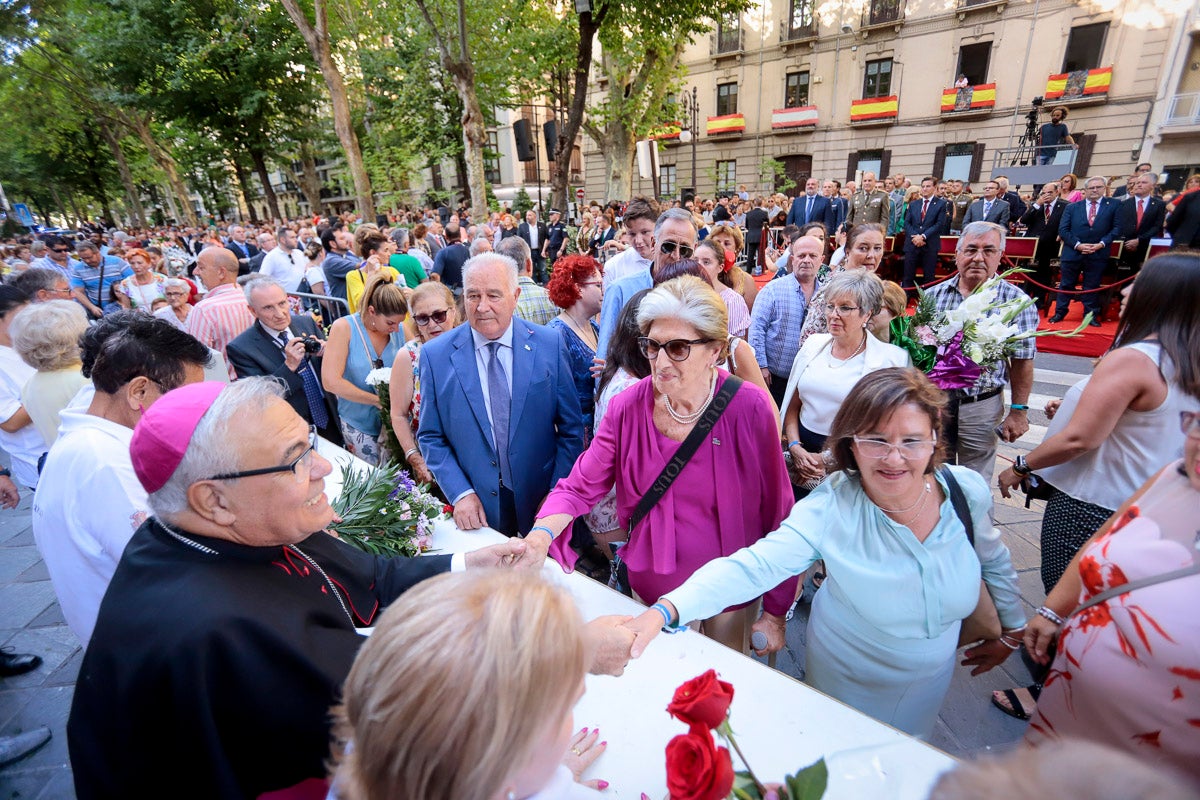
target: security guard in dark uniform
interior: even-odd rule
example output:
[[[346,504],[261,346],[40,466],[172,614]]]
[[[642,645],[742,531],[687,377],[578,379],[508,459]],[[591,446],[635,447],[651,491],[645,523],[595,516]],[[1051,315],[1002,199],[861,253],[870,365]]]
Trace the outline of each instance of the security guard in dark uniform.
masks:
[[[542,254],[551,268],[554,262],[562,255],[567,235],[567,226],[561,219],[561,211],[554,207],[550,212],[547,238],[542,249]]]

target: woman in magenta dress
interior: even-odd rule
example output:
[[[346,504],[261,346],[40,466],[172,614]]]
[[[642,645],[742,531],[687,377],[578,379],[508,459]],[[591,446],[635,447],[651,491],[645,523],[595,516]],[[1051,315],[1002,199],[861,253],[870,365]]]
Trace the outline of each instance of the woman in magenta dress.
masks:
[[[1126,749],[1145,763],[1177,771],[1200,790],[1200,617],[1195,612],[1200,599],[1200,532],[1200,413],[1184,412],[1179,416],[1186,439],[1183,461],[1172,463],[1151,479],[1081,549],[1027,629],[1024,642],[1035,660],[1045,663],[1049,641],[1057,634],[1058,648],[1025,740],[1035,745],[1053,739],[1078,737]],[[1108,589],[1189,569],[1196,571],[1113,595],[1076,613],[1071,613]]]
[[[535,523],[556,537],[573,518],[587,513],[615,482],[618,518],[624,524],[730,375],[716,366],[727,358],[727,311],[719,296],[700,279],[686,276],[665,282],[647,294],[639,307],[640,346],[651,365],[651,375],[614,398],[593,440],[572,471],[548,496]],[[700,566],[755,542],[779,525],[791,507],[791,492],[779,445],[779,437],[770,396],[757,386],[742,384],[706,439],[653,509],[630,532],[629,542],[621,551],[633,590],[641,598],[655,598],[680,585]],[[763,595],[763,617],[756,622],[757,602],[727,610],[701,623],[703,634],[746,652],[751,630],[762,630],[772,639],[782,636],[785,615],[794,598],[796,582],[794,578]],[[573,567],[575,556],[562,537],[556,539],[549,552],[567,568]]]

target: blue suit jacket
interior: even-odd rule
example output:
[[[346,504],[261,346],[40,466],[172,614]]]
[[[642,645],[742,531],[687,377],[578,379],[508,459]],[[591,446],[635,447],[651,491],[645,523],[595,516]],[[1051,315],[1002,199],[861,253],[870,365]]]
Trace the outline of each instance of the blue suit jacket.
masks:
[[[825,225],[827,232],[832,233],[835,226],[836,213],[828,198],[818,193],[814,198],[812,217],[808,222],[819,222]],[[801,194],[794,198],[786,219],[786,224],[794,224],[800,226],[806,225],[805,210],[807,203],[807,195]]]
[[[569,473],[584,444],[582,416],[562,337],[559,332],[513,317],[513,364],[509,451],[518,523],[522,532],[531,528],[536,511],[554,484]],[[429,468],[450,500],[472,489],[478,495],[490,525],[498,525],[500,472],[478,372],[471,327],[464,324],[422,346],[420,357],[420,386],[421,398],[418,443]]]
[[[912,237],[916,235],[926,236],[926,247],[932,247],[935,251],[940,249],[940,239],[944,229],[948,229],[951,213],[950,204],[942,198],[935,196],[930,199],[930,204],[923,221],[921,219],[921,210],[924,199],[918,197],[908,204],[904,218],[905,250],[916,249],[912,242]]]
[[[839,197],[829,198],[831,210],[829,217],[831,225],[827,226],[831,235],[846,221],[849,211],[849,203],[843,198]]]
[[[1069,204],[1063,214],[1059,229],[1059,236],[1063,242],[1061,261],[1071,262],[1082,260],[1088,257],[1074,249],[1077,243],[1103,243],[1106,248],[1089,257],[1095,259],[1110,257],[1108,249],[1119,233],[1117,222],[1117,213],[1121,202],[1105,197],[1100,199],[1094,223],[1089,225],[1087,219],[1087,201],[1083,200]]]

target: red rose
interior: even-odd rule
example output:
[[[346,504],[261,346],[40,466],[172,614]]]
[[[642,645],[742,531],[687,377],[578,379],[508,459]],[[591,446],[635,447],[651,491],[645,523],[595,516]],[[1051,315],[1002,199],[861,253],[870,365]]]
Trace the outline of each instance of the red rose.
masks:
[[[674,737],[668,744],[666,750],[666,762],[667,784],[670,800],[721,800],[727,797],[733,786],[734,773],[729,752],[726,748],[717,748],[709,731],[693,727],[688,733]]]
[[[733,696],[734,688],[730,683],[719,680],[714,670],[710,669],[705,673],[682,684],[676,691],[672,701],[666,709],[672,716],[690,726],[702,726],[708,729],[715,729],[725,721]]]

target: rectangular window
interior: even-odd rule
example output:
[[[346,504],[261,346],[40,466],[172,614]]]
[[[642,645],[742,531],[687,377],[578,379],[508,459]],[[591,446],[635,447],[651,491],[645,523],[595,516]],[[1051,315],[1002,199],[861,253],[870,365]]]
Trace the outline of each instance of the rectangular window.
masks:
[[[809,92],[810,74],[807,70],[802,72],[788,73],[785,78],[785,95],[784,108],[793,108],[809,105]]]
[[[1082,70],[1088,70],[1100,67],[1105,38],[1110,23],[1104,22],[1071,28],[1067,42],[1062,69],[1064,73]]]
[[[732,83],[718,84],[717,89],[717,116],[721,116],[738,113],[738,83]]]
[[[961,143],[959,144],[947,144],[945,150],[945,162],[941,177],[945,180],[956,180],[969,181],[974,154],[975,143]]]
[[[958,67],[956,77],[964,74],[970,85],[974,86],[988,83],[987,76],[992,42],[982,42],[984,43],[965,44],[960,47]]]
[[[724,160],[716,162],[717,177],[716,184],[716,192],[719,194],[733,193],[736,185],[736,160]]]
[[[857,170],[863,173],[868,172],[873,172],[878,176],[882,176],[883,150],[862,150],[858,151]],[[882,177],[880,177],[881,185],[882,187]]]
[[[866,62],[866,67],[863,91],[863,99],[883,97],[890,96],[893,60],[889,58]]]
[[[790,0],[789,31],[789,38],[798,38],[806,36],[816,36],[817,30],[814,13],[815,0]]]
[[[736,52],[742,49],[741,43],[740,19],[738,14],[734,13],[722,17],[718,24],[717,31],[717,53],[723,53]]]
[[[895,22],[901,20],[902,0],[871,0],[868,19],[868,24],[873,25]]]
[[[493,130],[488,132],[488,140],[484,155],[485,175],[485,180],[491,184],[500,184],[502,181],[500,169],[500,152],[497,132]]]
[[[676,192],[677,176],[676,165],[660,165],[660,194],[664,197],[673,197]]]

